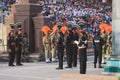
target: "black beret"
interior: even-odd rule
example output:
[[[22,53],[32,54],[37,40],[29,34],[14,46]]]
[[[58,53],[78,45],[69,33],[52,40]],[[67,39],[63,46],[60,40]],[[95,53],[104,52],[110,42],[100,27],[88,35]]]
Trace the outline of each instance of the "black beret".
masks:
[[[11,29],[14,29],[15,28],[15,24],[10,24]]]

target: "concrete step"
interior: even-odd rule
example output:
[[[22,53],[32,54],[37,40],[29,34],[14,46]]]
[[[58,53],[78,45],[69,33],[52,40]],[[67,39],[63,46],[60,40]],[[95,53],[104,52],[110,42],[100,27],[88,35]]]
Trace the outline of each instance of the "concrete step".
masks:
[[[116,76],[107,76],[93,75],[88,75],[84,74],[86,75],[82,74],[64,74],[60,75],[64,78],[69,79],[73,79],[77,80],[75,79],[84,80],[120,80],[120,78]]]
[[[29,56],[29,60],[27,61],[31,62],[35,62],[39,61],[39,53],[33,53],[35,54],[30,54]],[[0,55],[0,62],[8,62],[8,53],[6,52],[2,53]]]
[[[41,53],[30,53],[29,58],[30,63],[31,62],[44,61],[44,56],[40,57],[39,54]],[[8,52],[4,52],[0,53],[0,62],[4,62],[5,60],[5,62],[8,61]],[[94,54],[94,50],[92,49],[87,49],[87,55],[90,56]]]

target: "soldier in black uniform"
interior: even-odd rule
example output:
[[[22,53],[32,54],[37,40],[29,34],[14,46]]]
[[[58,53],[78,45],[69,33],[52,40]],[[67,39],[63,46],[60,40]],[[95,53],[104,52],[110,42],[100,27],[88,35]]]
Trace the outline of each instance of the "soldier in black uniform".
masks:
[[[77,59],[78,49],[77,44],[73,44],[73,67],[77,67]],[[73,28],[74,37],[74,41],[78,41],[79,40],[79,36],[76,30],[76,27]]]
[[[73,49],[74,35],[72,29],[72,25],[68,25],[68,34],[66,38],[66,48],[67,62],[67,66],[64,68],[72,68],[73,57],[74,51],[73,53]]]
[[[63,69],[63,62],[64,50],[64,37],[63,33],[59,30],[58,33],[57,34],[58,38],[57,43],[57,51],[58,49],[57,53],[58,51],[58,56],[59,64],[58,68],[55,69]],[[58,27],[60,30],[61,26],[58,26]]]
[[[85,33],[80,33],[79,42],[78,47],[79,51],[79,55],[80,69],[80,74],[86,74],[86,69],[87,55],[87,36],[86,38]]]
[[[22,50],[23,42],[22,33],[21,29],[19,29],[16,35],[16,65],[21,66],[24,64],[21,64],[21,58]]]
[[[94,49],[94,53],[95,51],[94,56],[94,68],[96,68],[97,59],[99,58],[99,68],[104,68],[101,66],[102,56],[102,46],[104,43],[104,41],[100,35],[100,31],[98,31],[96,35],[95,35],[93,39]]]
[[[15,43],[16,41],[15,40],[14,31],[12,29],[8,36],[8,44],[9,56],[9,66],[16,66],[12,63],[14,63],[15,55],[15,50],[16,44]]]

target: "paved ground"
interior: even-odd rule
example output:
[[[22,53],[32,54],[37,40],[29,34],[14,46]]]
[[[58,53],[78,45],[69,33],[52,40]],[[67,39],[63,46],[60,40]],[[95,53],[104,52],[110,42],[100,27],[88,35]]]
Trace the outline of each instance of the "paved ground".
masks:
[[[9,68],[7,62],[0,62],[0,80],[9,80],[7,79],[12,80],[78,80],[73,78],[72,79],[66,78],[65,78],[61,75],[66,74],[78,74],[79,76],[79,63],[77,68],[68,69],[64,68],[63,70],[56,70],[55,68],[57,67],[58,63],[48,63],[42,62],[28,63],[24,63],[23,62],[24,66],[20,66],[10,67]],[[99,68],[94,69],[93,66],[93,56],[89,56],[88,58],[87,67],[87,75],[99,76],[97,75],[103,76],[102,71],[103,73],[103,69],[97,69]],[[64,67],[66,66],[66,62],[64,62]],[[86,79],[77,79],[80,80],[86,80]],[[90,80],[88,78],[87,80]]]

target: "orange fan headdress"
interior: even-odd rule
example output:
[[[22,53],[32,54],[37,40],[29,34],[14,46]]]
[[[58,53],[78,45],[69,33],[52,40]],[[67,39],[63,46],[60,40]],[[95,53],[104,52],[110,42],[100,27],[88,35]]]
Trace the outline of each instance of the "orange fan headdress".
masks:
[[[42,31],[44,34],[48,34],[48,33],[50,29],[48,26],[44,26],[42,27]]]
[[[101,30],[105,30],[107,26],[107,24],[103,23],[102,24],[101,23],[99,27]]]
[[[62,26],[60,30],[61,30],[63,34],[65,34],[67,30],[67,27],[66,26]]]
[[[53,32],[57,30],[58,28],[57,24],[56,26],[55,24],[52,29],[53,29]]]
[[[106,27],[105,31],[109,34],[112,30],[112,26],[107,26],[109,27]]]

